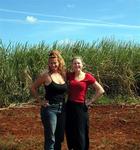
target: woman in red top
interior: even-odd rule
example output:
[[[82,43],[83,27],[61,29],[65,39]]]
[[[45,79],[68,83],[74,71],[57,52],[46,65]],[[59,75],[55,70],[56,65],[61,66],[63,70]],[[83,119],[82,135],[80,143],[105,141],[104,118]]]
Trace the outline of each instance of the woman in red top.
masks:
[[[84,73],[86,72],[82,71],[83,67],[83,62],[81,57],[77,56],[72,59],[72,66],[73,72],[69,72],[67,75],[68,86],[69,90],[68,95],[68,99],[66,107],[66,133],[67,143],[69,150],[88,150],[89,148],[88,125],[88,112],[87,110],[88,106],[92,105],[99,97],[101,97],[104,92],[104,90],[102,87],[90,73]],[[95,93],[90,101],[91,102],[86,102],[85,99],[87,90],[89,86],[90,85],[91,85],[95,91]]]

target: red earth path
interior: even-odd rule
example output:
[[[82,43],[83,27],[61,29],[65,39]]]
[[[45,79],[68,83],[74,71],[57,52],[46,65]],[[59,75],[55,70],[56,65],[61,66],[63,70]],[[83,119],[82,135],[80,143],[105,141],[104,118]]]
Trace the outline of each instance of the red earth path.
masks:
[[[90,150],[140,150],[140,105],[132,105],[128,106],[124,105],[123,106],[115,105],[108,105],[106,106],[94,106],[89,110],[90,124],[90,134],[89,132],[90,140]],[[43,150],[43,130],[40,118],[40,112],[39,107],[35,106],[23,106],[21,107],[15,107],[0,109],[0,150],[3,150],[6,146],[7,150]],[[67,150],[66,139],[63,144],[63,150]]]

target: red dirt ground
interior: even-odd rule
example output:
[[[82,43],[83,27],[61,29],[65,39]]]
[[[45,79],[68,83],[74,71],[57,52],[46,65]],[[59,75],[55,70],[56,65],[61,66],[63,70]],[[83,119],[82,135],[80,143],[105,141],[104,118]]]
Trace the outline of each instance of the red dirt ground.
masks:
[[[95,106],[89,110],[90,122],[90,150],[140,150],[140,105],[121,106],[117,106],[110,105],[108,106]],[[2,109],[0,111],[0,150],[3,150],[4,145],[8,145],[6,150],[43,150],[43,130],[42,125],[40,119],[39,107],[33,106],[29,106],[27,107],[21,107]],[[66,139],[63,144],[63,150],[67,150],[66,145]],[[15,148],[11,148],[15,146]]]

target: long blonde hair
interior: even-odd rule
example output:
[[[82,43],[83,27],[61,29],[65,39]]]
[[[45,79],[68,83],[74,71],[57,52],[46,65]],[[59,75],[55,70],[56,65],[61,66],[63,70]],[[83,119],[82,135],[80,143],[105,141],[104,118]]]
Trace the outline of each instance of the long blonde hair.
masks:
[[[57,59],[59,63],[58,72],[59,70],[59,72],[63,77],[65,80],[66,74],[65,61],[64,60],[62,56],[61,57],[61,52],[58,50],[53,50],[49,52],[49,59],[53,58],[57,58]],[[50,73],[50,69],[49,67],[49,71]]]

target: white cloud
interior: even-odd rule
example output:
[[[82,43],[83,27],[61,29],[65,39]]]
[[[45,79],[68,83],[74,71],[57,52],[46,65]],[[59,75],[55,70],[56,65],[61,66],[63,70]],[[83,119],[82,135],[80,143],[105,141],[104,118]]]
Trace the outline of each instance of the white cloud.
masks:
[[[96,23],[92,22],[94,23],[82,22],[67,21],[57,21],[55,20],[51,21],[47,20],[49,21],[43,20],[39,20],[39,23],[47,23],[62,24],[70,25],[83,26],[89,26],[93,27],[91,26],[101,27],[105,27],[120,28],[129,28],[136,29],[140,29],[140,26],[138,25],[132,25],[124,24],[110,23]]]
[[[62,45],[63,44],[64,45],[71,44],[71,45],[75,43],[75,41],[73,41],[68,38],[66,39],[60,40],[56,43]]]
[[[26,19],[26,21],[32,24],[33,24],[37,23],[38,19],[32,16],[27,16]]]
[[[62,16],[48,15],[36,13],[32,13],[28,12],[20,11],[13,10],[3,9],[0,8],[0,11],[5,12],[15,13],[22,14],[27,14],[39,16],[44,16],[54,18],[59,18],[63,19],[62,18],[66,20],[66,19],[69,20],[73,20],[71,21],[66,21],[52,20],[48,21],[50,20],[39,20],[36,18],[32,16],[28,16],[26,17],[26,21],[30,23],[45,23],[62,24],[72,25],[81,26],[90,26],[103,27],[120,28],[125,28],[140,29],[140,25],[121,24],[110,22],[106,22],[102,20],[98,20],[82,18],[81,20],[81,18],[77,18]],[[0,18],[0,22],[8,21],[11,22],[9,21],[15,22],[13,21],[17,22],[21,22],[21,24],[23,20],[16,20],[12,19]]]
[[[99,19],[103,21],[104,19],[104,21],[116,19],[121,19],[125,18],[125,15],[119,14],[118,15],[114,15],[110,16],[112,15],[108,16],[104,16]]]

